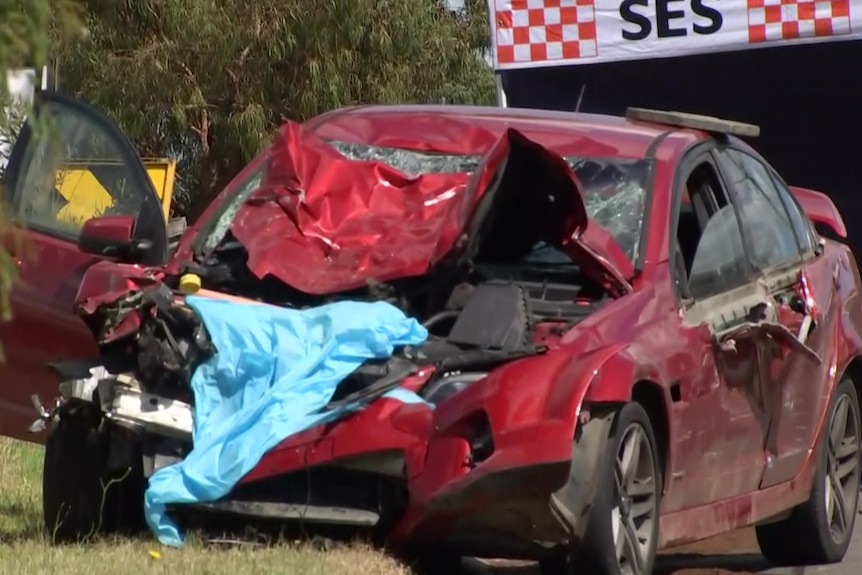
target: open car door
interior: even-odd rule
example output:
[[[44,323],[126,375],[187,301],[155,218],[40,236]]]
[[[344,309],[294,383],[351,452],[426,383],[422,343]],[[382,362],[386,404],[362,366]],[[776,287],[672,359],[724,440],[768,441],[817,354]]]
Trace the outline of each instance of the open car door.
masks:
[[[82,279],[89,268],[106,257],[81,252],[77,245],[85,222],[94,217],[127,216],[133,240],[145,240],[149,248],[135,262],[147,266],[163,265],[167,259],[166,221],[156,190],[132,144],[111,120],[91,106],[56,93],[38,93],[32,115],[36,122],[28,121],[15,144],[2,183],[2,194],[13,223],[3,238],[18,275],[10,297],[12,320],[0,323],[0,339],[6,360],[0,365],[0,435],[43,443],[45,435],[27,432],[36,415],[31,398],[36,393],[46,402],[57,396],[59,377],[49,364],[96,356],[97,350],[92,334],[73,309]],[[93,165],[87,170],[67,168]]]

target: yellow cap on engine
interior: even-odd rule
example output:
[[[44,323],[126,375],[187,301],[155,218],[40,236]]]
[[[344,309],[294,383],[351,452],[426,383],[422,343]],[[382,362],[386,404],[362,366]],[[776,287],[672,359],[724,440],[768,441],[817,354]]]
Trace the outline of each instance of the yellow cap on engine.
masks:
[[[189,295],[196,293],[202,286],[202,279],[196,274],[192,273],[188,273],[181,276],[179,282],[179,290],[183,293]]]

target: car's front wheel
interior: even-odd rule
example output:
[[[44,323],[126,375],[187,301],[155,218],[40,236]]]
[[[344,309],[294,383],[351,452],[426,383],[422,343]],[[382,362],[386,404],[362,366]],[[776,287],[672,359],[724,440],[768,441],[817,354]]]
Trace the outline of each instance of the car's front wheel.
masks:
[[[599,486],[583,540],[573,552],[549,557],[540,564],[542,575],[564,575],[568,573],[588,573],[592,575],[647,575],[653,572],[658,536],[661,483],[660,461],[654,433],[647,413],[640,404],[631,402],[618,411],[613,422],[609,448],[600,468]]]
[[[109,443],[111,433],[126,433],[121,430],[100,429],[98,416],[67,415],[51,425],[45,448],[43,470],[43,516],[48,537],[55,543],[85,541],[101,533],[115,533],[138,530],[143,524],[143,493],[145,484],[139,458],[125,469],[112,472],[108,470]],[[128,436],[133,455],[140,455],[135,450],[134,438]]]
[[[778,522],[757,526],[756,531],[761,551],[768,561],[775,565],[809,565],[835,563],[842,560],[850,544],[857,511],[860,476],[861,417],[857,393],[852,381],[845,377],[840,382],[833,394],[819,452],[819,458],[811,495],[808,501],[792,511],[789,517]]]

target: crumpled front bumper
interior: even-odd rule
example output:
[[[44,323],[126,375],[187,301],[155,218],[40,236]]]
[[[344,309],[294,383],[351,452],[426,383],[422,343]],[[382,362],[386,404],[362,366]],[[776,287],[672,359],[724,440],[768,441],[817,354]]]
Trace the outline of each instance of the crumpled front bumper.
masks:
[[[469,555],[520,558],[541,556],[559,543],[577,541],[584,534],[612,419],[598,417],[579,427],[573,440],[570,422],[557,420],[539,421],[512,430],[492,430],[493,452],[481,454],[475,437],[460,437],[438,429],[432,407],[427,404],[406,404],[383,396],[349,417],[290,436],[267,454],[236,488],[247,494],[272,481],[289,482],[311,469],[335,469],[359,475],[369,471],[388,478],[405,489],[403,500],[384,498],[393,508],[377,510],[352,508],[346,496],[340,506],[338,494],[323,494],[327,505],[305,504],[300,502],[262,503],[243,497],[203,506],[210,510],[260,518],[301,519],[306,522],[373,527],[386,522],[386,538],[394,548],[439,547]],[[128,376],[109,376],[97,370],[89,380],[74,380],[62,384],[65,397],[99,401],[106,417],[118,425],[191,444],[192,411],[189,405],[143,392]],[[144,467],[151,472],[178,459],[156,458]],[[415,379],[404,383],[412,387],[422,384]],[[331,489],[319,482],[317,489]]]

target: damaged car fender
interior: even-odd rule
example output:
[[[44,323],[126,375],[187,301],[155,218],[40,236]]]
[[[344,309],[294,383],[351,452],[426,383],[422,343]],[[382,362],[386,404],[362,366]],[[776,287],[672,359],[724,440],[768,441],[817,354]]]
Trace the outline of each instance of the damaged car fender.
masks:
[[[541,461],[570,461],[572,444],[585,405],[592,403],[620,404],[631,400],[633,386],[640,381],[661,382],[659,369],[639,360],[628,344],[610,344],[583,354],[577,354],[566,348],[515,361],[498,369],[437,407],[434,414],[434,433],[429,444],[429,458],[435,441],[442,438],[459,438],[469,449],[476,449],[471,443],[481,431],[480,420],[484,420],[494,444],[493,454],[481,462],[481,467],[504,469],[510,457],[513,465],[525,458]],[[535,437],[541,446],[532,445],[528,438]]]
[[[563,418],[568,414],[574,419],[570,421],[573,434],[579,425],[583,426],[592,419],[614,414],[616,407],[633,400],[635,387],[648,386],[653,394],[661,397],[662,412],[649,414],[663,419],[663,429],[655,429],[657,442],[666,446],[669,442],[672,431],[672,421],[669,415],[670,399],[667,390],[659,384],[665,379],[658,367],[644,360],[630,344],[616,343],[601,347],[569,364],[560,374],[547,396],[546,417]],[[665,454],[664,473],[670,468],[671,460],[669,450],[663,449]],[[605,409],[595,409],[603,405]]]
[[[524,520],[532,515],[533,507],[550,506],[557,521],[554,527],[532,524],[529,538],[539,542],[555,529],[562,529],[566,538],[577,539],[583,536],[591,506],[601,474],[596,471],[606,450],[614,412],[607,410],[587,420],[579,419],[584,401],[591,387],[618,376],[645,375],[650,372],[636,369],[622,345],[608,345],[578,356],[569,349],[560,349],[511,362],[436,406],[422,474],[412,479],[409,485],[410,508],[391,536],[396,540],[409,534],[412,540],[439,540],[442,527],[457,533],[481,520],[479,516],[501,514],[496,528],[516,531],[528,529],[511,518],[512,509],[493,509],[497,502],[508,499],[507,494],[524,502],[518,512]],[[615,386],[600,398],[620,402],[631,396],[631,380],[627,380],[627,387]]]
[[[660,370],[655,366],[642,360],[630,344],[616,343],[600,347],[587,354],[572,360],[563,370],[548,394],[546,412],[547,416],[557,418],[573,417],[573,429],[585,406],[594,403],[617,404],[631,402],[633,387],[639,382],[658,382],[662,380]]]
[[[561,462],[568,469],[572,456],[572,445],[583,403],[598,376],[612,378],[622,372],[613,359],[622,350],[623,346],[608,346],[576,358],[566,350],[556,350],[542,355],[518,360],[500,368],[435,408],[433,433],[429,442],[425,470],[434,469],[439,472],[448,466],[431,463],[437,449],[458,450],[464,457],[448,458],[449,477],[475,472],[488,473],[518,466],[526,459],[535,464]],[[625,391],[620,388],[613,401],[624,401],[631,396],[631,381]],[[562,476],[553,488],[560,488],[566,478]],[[601,375],[604,365],[610,366],[606,376]],[[610,394],[600,398],[610,401]],[[440,487],[447,482],[441,477]]]
[[[589,403],[623,403],[631,401],[633,388],[636,383],[643,381],[656,382],[661,380],[660,370],[655,366],[644,362],[633,349],[631,345],[624,345],[618,344],[611,347],[608,351],[612,351],[593,376],[582,401]]]
[[[408,487],[411,505],[391,534],[391,541],[466,541],[472,538],[480,525],[491,522],[497,535],[520,533],[527,540],[539,541],[572,536],[583,523],[576,525],[574,520],[544,523],[539,519],[553,503],[551,498],[567,484],[572,466],[575,413],[560,418],[548,417],[546,399],[555,379],[572,362],[569,354],[549,352],[513,361],[497,369],[436,406],[433,417],[433,428],[428,440],[423,472],[410,481]],[[564,514],[579,517],[588,504],[589,496],[579,497],[577,512]],[[492,552],[495,536],[473,542]],[[500,505],[500,501],[519,500],[518,510]],[[584,474],[591,486],[597,475],[584,468]]]

